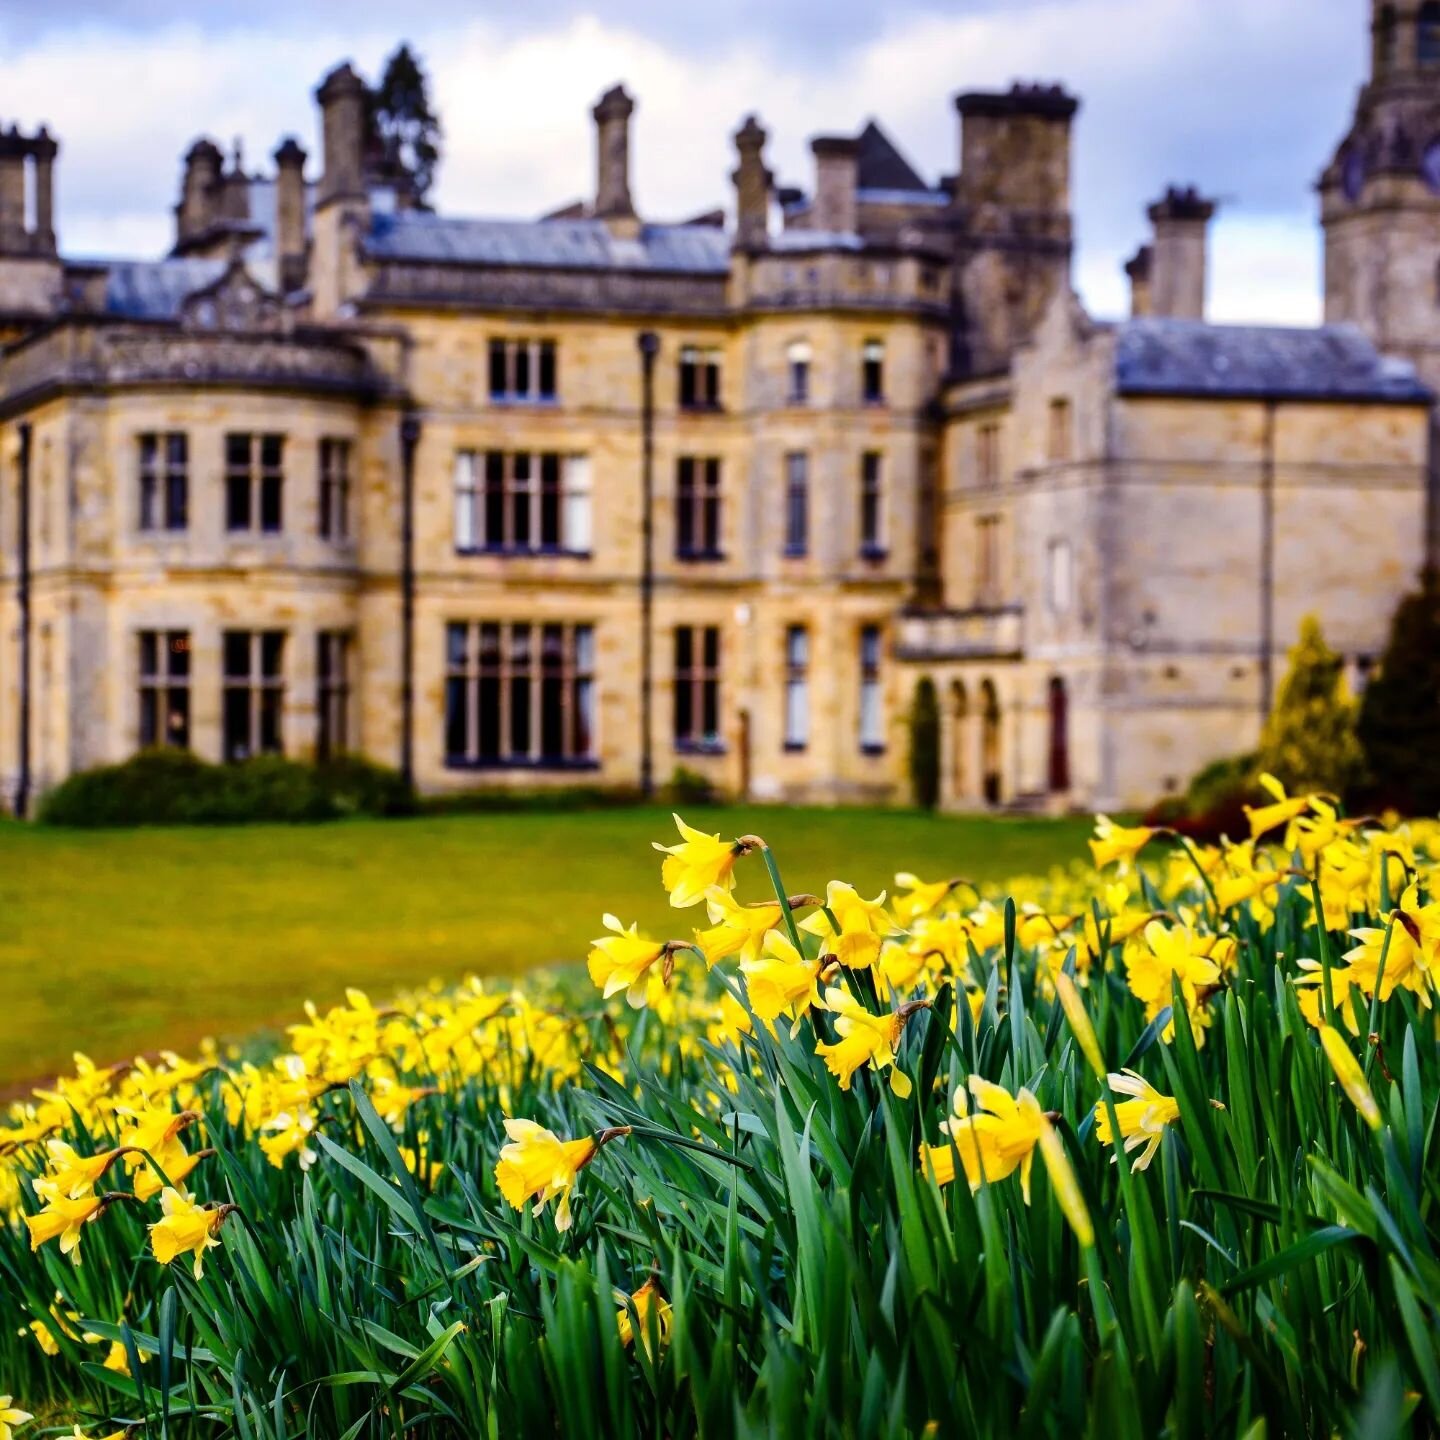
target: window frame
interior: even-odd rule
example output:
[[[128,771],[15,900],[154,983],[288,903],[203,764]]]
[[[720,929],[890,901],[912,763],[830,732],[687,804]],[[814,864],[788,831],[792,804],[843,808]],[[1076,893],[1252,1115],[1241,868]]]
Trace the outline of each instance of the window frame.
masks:
[[[336,544],[347,544],[351,538],[350,516],[352,443],[348,437],[326,436],[320,439],[318,447],[318,473],[317,532],[320,538]]]
[[[722,461],[718,456],[681,455],[676,458],[674,557],[683,563],[710,562],[724,560],[723,528]]]
[[[858,670],[859,674],[857,728],[857,738],[861,753],[868,756],[882,755],[886,750],[883,684],[883,627],[876,622],[860,627],[858,642]]]
[[[809,493],[809,452],[804,450],[790,450],[785,452],[785,491],[783,555],[787,558],[806,558],[809,553]]]
[[[861,361],[861,399],[865,406],[882,406],[886,405],[885,382],[885,342],[873,337],[862,342]]]
[[[316,631],[316,728],[315,751],[317,760],[324,761],[350,752],[353,634],[348,629]]]
[[[159,748],[189,750],[192,716],[193,672],[191,635],[189,630],[140,629],[136,634],[137,743],[139,749]],[[177,740],[171,721],[175,701],[183,696],[180,736]],[[183,655],[183,662],[177,663],[177,657]]]
[[[888,554],[884,508],[884,454],[877,450],[862,451],[860,463],[859,502],[859,555],[865,560],[881,560]]]
[[[719,412],[723,407],[721,396],[721,377],[722,351],[720,347],[693,344],[680,347],[677,365],[677,409],[687,413]]]
[[[813,348],[807,340],[797,340],[789,343],[786,349],[787,373],[787,393],[786,404],[791,407],[804,407],[812,404],[811,369],[813,361]]]
[[[788,624],[785,631],[785,671],[783,729],[783,749],[788,753],[800,753],[808,748],[810,729],[810,689],[809,685],[810,639],[808,627],[801,623]]]
[[[188,529],[189,509],[189,460],[188,431],[146,431],[137,435],[138,495],[137,529],[141,534],[152,535],[185,533]]]
[[[273,431],[230,431],[225,433],[225,530],[227,535],[265,538],[284,534],[284,498],[285,434]],[[242,494],[244,522],[235,520],[241,509],[235,501]],[[244,448],[244,461],[236,460],[237,451]],[[273,517],[273,523],[267,523],[267,517]]]
[[[225,629],[222,633],[221,660],[221,752],[224,763],[238,763],[266,754],[285,755],[285,664],[288,634],[284,629]],[[240,755],[232,742],[232,697],[244,697],[246,753]],[[246,669],[243,674],[231,668],[232,642],[244,643]],[[274,741],[267,744],[267,729]]]
[[[490,336],[487,347],[486,391],[489,403],[500,406],[558,404],[558,341],[552,336]]]
[[[593,479],[589,455],[556,451],[503,450],[457,447],[452,465],[452,543],[456,555],[512,558],[557,556],[588,560],[593,554]],[[503,538],[492,544],[491,534],[497,523]],[[553,541],[545,540],[546,531],[553,532]]]
[[[594,621],[454,620],[445,623],[445,683],[442,728],[443,763],[448,770],[598,770],[598,691]],[[551,734],[558,737],[558,747],[547,748]]]
[[[724,753],[722,701],[723,640],[720,625],[699,623],[674,626],[672,632],[672,746],[676,753],[695,755],[718,755]],[[682,715],[688,717],[688,724],[682,724]]]

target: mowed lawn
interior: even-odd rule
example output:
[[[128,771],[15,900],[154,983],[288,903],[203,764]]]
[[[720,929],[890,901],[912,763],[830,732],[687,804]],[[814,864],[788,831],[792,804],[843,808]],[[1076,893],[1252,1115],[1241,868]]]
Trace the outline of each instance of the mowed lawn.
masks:
[[[659,859],[649,842],[675,838],[668,810],[656,808],[342,822],[320,826],[79,832],[0,824],[0,1092],[53,1075],[77,1049],[107,1062],[168,1046],[190,1047],[205,1036],[232,1037],[294,1019],[306,998],[324,1006],[355,984],[380,997],[433,978],[517,974],[535,966],[580,963],[607,910],[659,937],[687,936],[704,911],[671,912],[659,884]],[[792,894],[843,878],[871,894],[889,885],[897,868],[990,881],[1040,871],[1084,853],[1085,820],[944,818],[902,811],[707,808],[689,817],[708,831],[761,833],[773,846]],[[762,866],[751,862],[742,869],[740,894],[758,899],[767,892]]]

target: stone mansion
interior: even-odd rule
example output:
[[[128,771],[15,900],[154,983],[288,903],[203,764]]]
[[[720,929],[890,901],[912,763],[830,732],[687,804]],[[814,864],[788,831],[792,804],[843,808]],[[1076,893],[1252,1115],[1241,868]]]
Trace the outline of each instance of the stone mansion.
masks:
[[[0,128],[0,803],[23,812],[66,775],[156,745],[185,746],[212,760],[354,751],[408,770],[426,793],[488,786],[664,783],[680,765],[752,800],[903,800],[914,693],[927,680],[940,694],[943,805],[1130,806],[1177,789],[1205,762],[1254,744],[1303,613],[1316,610],[1359,685],[1434,540],[1432,387],[1440,387],[1440,4],[1373,0],[1373,70],[1318,189],[1325,240],[1325,325],[1308,330],[1205,323],[1207,199],[1174,186],[1148,211],[1154,233],[1130,264],[1133,315],[1117,324],[1092,321],[1072,292],[1071,133],[1078,102],[1058,86],[959,95],[956,174],[922,178],[878,126],[813,139],[814,175],[804,190],[775,183],[756,116],[739,124],[728,204],[675,224],[642,215],[629,182],[631,96],[617,86],[595,104],[595,193],[539,219],[468,218],[424,210],[370,162],[364,82],[343,64],[319,84],[320,155],[286,138],[261,176],[200,138],[186,152],[171,253],[157,260],[68,261],[58,246],[53,191],[58,145],[45,129]]]

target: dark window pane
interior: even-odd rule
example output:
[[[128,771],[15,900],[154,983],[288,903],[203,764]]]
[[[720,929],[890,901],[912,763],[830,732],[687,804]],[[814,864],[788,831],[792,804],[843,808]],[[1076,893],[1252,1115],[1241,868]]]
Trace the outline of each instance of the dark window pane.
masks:
[[[719,651],[720,639],[718,627],[706,627],[704,631],[704,668],[708,671],[717,669],[719,662]]]
[[[718,407],[720,398],[719,393],[719,382],[720,368],[718,363],[712,362],[705,366],[705,392],[703,398],[706,405],[712,407]]]
[[[498,676],[483,675],[478,684],[478,721],[479,725],[478,750],[481,759],[494,760],[500,758],[501,708],[501,683]]]
[[[172,432],[166,438],[167,465],[172,470],[184,470],[188,464],[188,438],[184,432]]]
[[[556,454],[544,454],[540,457],[541,469],[540,521],[539,543],[546,547],[558,547],[560,540],[560,457]]]
[[[504,455],[500,452],[486,452],[485,461],[485,545],[490,548],[501,548],[505,542],[504,509]]]
[[[531,383],[530,348],[527,341],[514,344],[514,380],[513,393],[516,398],[529,398],[531,393]]]
[[[693,648],[693,630],[689,627],[679,627],[674,631],[675,647],[675,667],[677,672],[687,671],[691,668]]]
[[[155,677],[159,670],[159,637],[157,632],[145,631],[139,634],[139,670],[142,677]]]
[[[468,627],[458,623],[447,624],[446,635],[447,663],[453,668],[463,667],[466,660]]]
[[[228,434],[226,442],[226,468],[248,470],[250,465],[251,437],[247,434]]]
[[[679,373],[679,404],[683,407],[694,407],[697,402],[697,385],[696,364],[694,359],[688,357],[681,359]]]
[[[718,738],[719,728],[719,682],[715,679],[706,679],[702,685],[703,713],[702,738],[708,741]]]
[[[158,717],[159,693],[155,688],[146,686],[140,690],[139,735],[140,748],[148,748],[158,744]]]
[[[261,481],[261,499],[260,516],[261,530],[266,533],[278,533],[282,527],[281,497],[282,493],[281,480],[278,475],[266,475]]]
[[[190,696],[187,688],[177,687],[169,691],[167,699],[167,743],[172,746],[183,749],[189,748]]]
[[[233,475],[227,478],[227,528],[232,531],[249,530],[251,523],[250,486],[248,476],[239,476]]]
[[[693,689],[689,676],[677,672],[674,690],[674,737],[677,742],[688,742],[694,738]]]
[[[261,462],[262,468],[269,470],[279,469],[281,464],[283,437],[275,434],[268,434],[261,437]]]
[[[260,692],[260,729],[259,746],[261,753],[280,753],[282,749],[281,738],[281,710],[283,695],[279,689],[265,689]]]
[[[542,678],[541,693],[541,724],[540,745],[542,757],[549,760],[564,759],[564,683],[561,675],[548,673]]]
[[[167,476],[166,505],[166,520],[167,528],[173,531],[185,530],[188,523],[188,487],[185,472],[172,470]]]
[[[169,675],[173,678],[181,678],[188,677],[190,673],[190,638],[188,632],[171,632],[168,638],[168,650],[167,659]]]
[[[580,678],[575,681],[572,711],[572,727],[573,731],[572,752],[576,758],[590,758],[593,753],[593,720],[594,688],[593,681],[587,678]]]
[[[224,758],[228,761],[238,761],[247,758],[251,753],[250,720],[250,692],[245,687],[229,687],[224,694]]]
[[[491,339],[489,347],[489,388],[492,399],[504,398],[506,391],[506,347],[504,341]]]
[[[541,399],[554,399],[557,393],[556,349],[554,341],[541,341],[539,347],[539,365],[538,392]]]
[[[446,682],[445,699],[445,742],[446,758],[450,760],[461,760],[467,758],[468,728],[468,715],[467,711],[468,683],[464,678],[451,676]]]
[[[510,683],[510,758],[521,759],[528,757],[531,746],[531,686],[528,674],[512,675]]]
[[[261,634],[261,675],[265,678],[276,678],[280,676],[284,637],[284,632],[268,631]]]
[[[224,635],[223,645],[224,673],[227,677],[238,678],[247,678],[250,673],[251,639],[250,632],[227,631]]]

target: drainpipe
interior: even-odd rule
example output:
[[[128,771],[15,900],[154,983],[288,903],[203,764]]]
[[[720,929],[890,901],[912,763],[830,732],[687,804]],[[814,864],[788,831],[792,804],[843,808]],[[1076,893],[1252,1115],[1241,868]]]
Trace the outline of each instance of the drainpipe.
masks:
[[[640,584],[641,612],[641,734],[640,785],[642,796],[648,801],[654,794],[653,754],[653,638],[652,631],[654,588],[654,372],[660,337],[653,331],[643,331],[638,338],[642,370],[642,562]]]
[[[414,475],[415,453],[421,433],[421,421],[412,413],[405,413],[400,425],[402,457],[401,592],[402,619],[401,630],[401,776],[407,791],[414,791],[414,621],[416,583],[414,559]]]
[[[1268,398],[1265,405],[1260,483],[1260,546],[1259,567],[1260,613],[1259,706],[1262,728],[1269,717],[1273,701],[1273,667],[1275,618],[1274,574],[1275,564],[1275,441],[1277,402]]]
[[[31,480],[30,474],[32,429],[29,422],[21,422],[18,427],[19,442],[18,557],[19,659],[18,776],[13,809],[18,819],[27,818],[31,776],[31,696],[32,674],[31,645],[32,641],[30,520]]]

